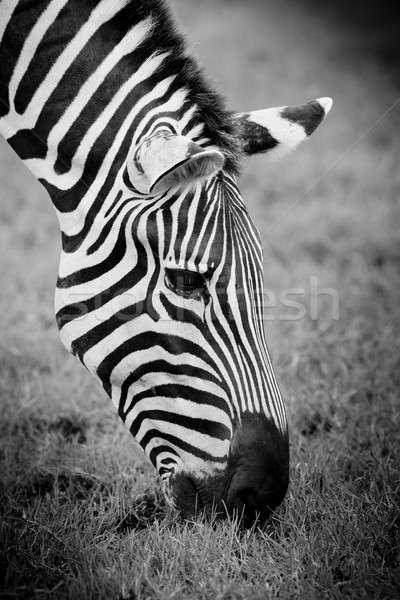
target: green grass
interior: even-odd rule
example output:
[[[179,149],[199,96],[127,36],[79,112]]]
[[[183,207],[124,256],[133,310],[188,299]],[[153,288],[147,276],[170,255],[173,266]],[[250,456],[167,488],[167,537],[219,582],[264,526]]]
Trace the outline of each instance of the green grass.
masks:
[[[176,1],[177,8],[195,49],[213,77],[239,110],[295,102],[332,93],[336,105],[326,124],[297,154],[276,166],[266,166],[263,156],[245,165],[241,186],[264,238],[266,287],[277,293],[288,288],[304,288],[304,296],[298,296],[308,314],[301,320],[281,320],[287,311],[283,306],[271,311],[266,325],[271,349],[287,402],[291,423],[291,483],[287,500],[264,530],[242,531],[233,523],[184,522],[163,505],[155,475],[118,419],[99,385],[61,348],[51,308],[59,245],[56,220],[45,194],[3,144],[0,149],[0,278],[0,384],[1,406],[0,437],[0,598],[187,599],[343,598],[396,599],[400,594],[400,401],[400,280],[399,141],[400,105],[380,118],[398,97],[398,91],[372,59],[363,55],[364,42],[343,31],[326,28],[320,17],[296,10],[294,2]],[[339,319],[333,320],[329,297],[319,297],[318,319],[309,318],[311,277],[323,288],[333,288],[339,298]]]

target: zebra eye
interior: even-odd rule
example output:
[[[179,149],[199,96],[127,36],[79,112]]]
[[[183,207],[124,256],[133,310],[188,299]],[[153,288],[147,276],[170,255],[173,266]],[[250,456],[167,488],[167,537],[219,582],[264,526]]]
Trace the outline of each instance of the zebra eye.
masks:
[[[166,269],[166,283],[167,287],[179,295],[187,298],[202,295],[207,291],[207,285],[205,277],[201,274],[195,271],[192,271],[180,269]]]

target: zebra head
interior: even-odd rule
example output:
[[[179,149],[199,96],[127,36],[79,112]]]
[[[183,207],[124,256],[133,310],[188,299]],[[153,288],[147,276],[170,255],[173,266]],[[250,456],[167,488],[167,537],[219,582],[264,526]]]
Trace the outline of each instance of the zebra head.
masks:
[[[294,147],[314,130],[331,106],[327,98],[298,107],[286,107],[236,115],[227,112],[222,99],[206,84],[195,60],[190,57],[163,0],[49,0],[0,2],[0,132],[47,190],[56,208],[63,240],[56,293],[56,317],[62,341],[102,383],[120,415],[161,476],[168,498],[187,516],[199,509],[237,511],[251,521],[258,511],[264,516],[283,499],[288,483],[288,429],[283,403],[264,339],[262,302],[263,284],[261,240],[237,187],[238,157],[264,151],[276,156]]]
[[[93,356],[97,371],[117,407],[121,417],[160,474],[167,497],[187,517],[200,509],[238,512],[251,523],[258,512],[264,517],[281,502],[287,489],[289,459],[287,422],[284,405],[274,373],[265,340],[263,325],[263,262],[261,241],[223,149],[194,141],[183,135],[178,122],[167,125],[157,120],[135,142],[129,152],[124,177],[127,186],[126,199],[120,198],[119,203],[135,201],[135,207],[126,223],[132,245],[134,285],[128,286],[126,303],[120,311],[117,344],[100,362]],[[233,118],[233,131],[242,155],[262,151],[280,154],[293,147],[313,131],[328,111],[331,103],[329,99],[321,99],[299,107],[280,108],[239,115]],[[90,367],[90,357],[86,349],[85,364]]]

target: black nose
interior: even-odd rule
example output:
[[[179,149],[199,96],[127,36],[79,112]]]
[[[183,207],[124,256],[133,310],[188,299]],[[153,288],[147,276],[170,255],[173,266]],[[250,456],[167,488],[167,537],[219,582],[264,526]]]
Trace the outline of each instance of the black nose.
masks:
[[[263,522],[282,501],[286,493],[288,485],[289,457],[288,438],[286,433],[280,432],[272,422],[263,416],[246,413],[234,436],[229,468],[232,474],[227,496],[227,503],[229,511],[240,518],[245,526],[249,526],[257,519]]]

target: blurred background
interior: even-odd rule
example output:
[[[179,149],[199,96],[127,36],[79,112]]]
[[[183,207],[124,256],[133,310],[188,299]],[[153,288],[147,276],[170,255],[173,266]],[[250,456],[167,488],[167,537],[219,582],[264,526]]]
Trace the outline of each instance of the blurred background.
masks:
[[[343,486],[354,495],[373,489],[395,496],[399,479],[400,299],[399,167],[400,85],[399,3],[374,1],[258,0],[172,0],[172,4],[192,52],[204,67],[208,78],[226,98],[229,109],[241,111],[303,102],[322,96],[332,96],[335,104],[325,123],[296,153],[279,163],[269,164],[264,156],[247,159],[242,168],[241,190],[262,236],[265,255],[265,286],[279,299],[267,310],[266,330],[273,359],[288,404],[292,434],[292,468],[297,483],[319,473],[328,489]],[[122,426],[100,387],[60,345],[53,314],[53,296],[60,244],[55,214],[44,191],[2,141],[0,145],[0,390],[2,405],[3,448],[0,464],[3,483],[30,476],[32,469],[78,468],[104,477],[135,480],[135,490],[145,489],[153,473]],[[393,551],[400,531],[388,506],[381,508],[391,529],[381,550],[386,560],[399,561]],[[281,303],[278,296],[290,290],[303,311]],[[83,437],[86,444],[68,444],[65,425]],[[370,571],[361,567],[359,575],[367,586]],[[369,531],[382,529],[371,513]]]

